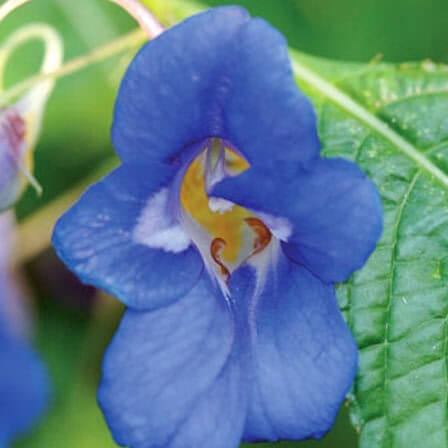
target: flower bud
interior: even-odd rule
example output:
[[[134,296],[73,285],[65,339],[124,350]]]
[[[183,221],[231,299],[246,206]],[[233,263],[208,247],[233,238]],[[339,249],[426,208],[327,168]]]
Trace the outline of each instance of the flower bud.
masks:
[[[44,77],[42,81],[37,82],[25,95],[14,103],[0,109],[0,212],[12,206],[18,200],[28,184],[32,185],[39,195],[43,190],[33,175],[33,150],[39,136],[46,103],[54,85],[54,80],[49,77]],[[2,77],[7,61],[16,48],[27,41],[34,39],[41,39],[45,45],[45,54],[41,69],[41,75],[47,75],[58,69],[62,62],[62,42],[56,31],[46,25],[38,24],[32,24],[24,27],[15,32],[0,48],[0,103],[1,105]]]

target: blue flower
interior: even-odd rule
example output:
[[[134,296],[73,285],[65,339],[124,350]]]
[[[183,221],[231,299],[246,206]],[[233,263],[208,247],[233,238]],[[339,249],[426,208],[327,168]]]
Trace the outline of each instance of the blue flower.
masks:
[[[123,164],[91,189],[57,222],[53,242],[61,258],[83,280],[106,290],[129,306],[105,357],[98,399],[116,442],[129,447],[237,447],[241,440],[250,441],[321,437],[331,426],[343,398],[351,386],[357,363],[356,345],[338,309],[333,283],[342,281],[364,264],[381,234],[382,212],[376,189],[355,164],[341,159],[322,160],[313,107],[294,83],[284,38],[263,20],[251,18],[244,9],[223,6],[190,18],[146,45],[135,58],[122,82],[115,110],[112,140]]]
[[[1,367],[0,372],[0,447],[6,447],[13,439],[29,430],[46,409],[48,404],[48,380],[46,372],[40,360],[27,344],[21,330],[20,308],[18,292],[11,280],[8,270],[9,251],[6,247],[10,240],[9,215],[1,215],[0,220],[0,232],[3,238],[0,247],[0,363]]]

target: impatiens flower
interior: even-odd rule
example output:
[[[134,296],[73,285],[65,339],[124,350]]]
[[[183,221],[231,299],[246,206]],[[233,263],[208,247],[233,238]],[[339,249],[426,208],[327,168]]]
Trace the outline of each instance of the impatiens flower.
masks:
[[[119,444],[134,448],[237,447],[241,440],[250,441],[321,437],[330,427],[356,372],[357,348],[338,308],[333,283],[342,281],[364,264],[381,234],[382,212],[376,189],[355,164],[341,159],[322,160],[313,107],[294,83],[285,39],[263,20],[253,19],[239,7],[222,7],[191,17],[146,45],[135,58],[122,82],[115,110],[113,141],[122,163],[120,167],[89,190],[57,223],[53,242],[61,258],[83,280],[111,292],[129,307],[105,357],[98,399],[113,435]]]
[[[15,438],[30,429],[46,408],[48,401],[48,381],[46,373],[40,360],[27,344],[24,333],[23,317],[20,307],[18,290],[12,281],[9,269],[11,230],[11,216],[3,214],[0,219],[0,363],[0,447],[4,448]]]
[[[40,131],[46,103],[54,85],[54,80],[46,80],[35,85],[31,90],[15,103],[0,109],[0,212],[12,206],[20,197],[29,182],[40,194],[42,189],[32,173],[33,169],[33,150],[38,139]],[[43,40],[46,45],[46,51],[41,70],[42,73],[48,73],[58,68],[62,61],[62,45],[58,35],[51,27],[40,25],[30,25],[16,31],[0,48],[0,94],[2,93],[1,78],[4,68],[9,58],[16,48],[28,40],[37,39]]]

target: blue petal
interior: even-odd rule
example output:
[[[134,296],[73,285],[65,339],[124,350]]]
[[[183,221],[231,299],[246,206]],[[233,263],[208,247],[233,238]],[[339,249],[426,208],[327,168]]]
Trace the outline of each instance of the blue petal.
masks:
[[[120,157],[124,161],[145,159],[152,154],[157,154],[161,160],[166,160],[182,150],[187,145],[222,132],[221,104],[219,104],[226,75],[223,71],[224,63],[235,42],[235,36],[242,25],[249,20],[248,12],[238,7],[223,7],[210,10],[192,17],[165,32],[156,39],[147,44],[134,59],[122,82],[116,104],[112,134],[114,145]]]
[[[213,195],[230,200],[247,208],[286,218],[292,223],[293,231],[284,247],[286,253],[294,260],[306,266],[316,275],[326,282],[339,282],[347,279],[353,271],[362,267],[374,249],[382,231],[382,211],[380,199],[375,186],[354,163],[341,159],[320,159],[308,168],[298,168],[294,165],[276,165],[267,169],[251,168],[240,176],[226,179],[215,187]]]
[[[254,296],[255,276],[250,267],[243,267],[233,274],[230,285],[236,303],[247,303],[252,331],[253,369],[252,391],[243,439],[247,441],[290,439],[320,438],[330,429],[343,399],[352,384],[357,364],[357,351],[355,343],[339,311],[333,287],[322,282],[302,267],[289,261],[284,255],[280,255],[278,263],[268,274],[260,296]]]
[[[30,429],[37,419],[46,410],[48,403],[48,380],[45,370],[36,355],[27,347],[19,341],[14,339],[1,330],[0,335],[0,386],[0,442],[6,443]]]
[[[317,134],[316,117],[311,103],[300,91],[295,83],[289,58],[287,43],[284,36],[262,19],[253,19],[239,32],[238,43],[229,57],[228,70],[230,90],[223,109],[227,131],[225,137],[240,150],[252,165],[271,165],[275,160],[298,161],[302,162],[318,157],[320,149],[320,142]]]
[[[245,402],[245,392],[246,388],[240,363],[241,338],[236,337],[236,327],[233,314],[227,302],[211,283],[206,273],[198,283],[185,297],[168,307],[149,312],[126,311],[119,328],[105,356],[103,367],[103,375],[98,397],[108,424],[117,443],[134,448],[171,448],[196,447],[225,448],[238,447],[242,432],[246,409]]]
[[[151,164],[152,167],[123,165],[97,184],[89,188],[79,201],[57,222],[53,237],[53,244],[58,254],[69,268],[75,272],[84,282],[103,289],[117,297],[126,304],[136,308],[147,309],[164,305],[184,295],[197,281],[203,269],[203,263],[197,250],[190,245],[187,249],[179,253],[153,248],[136,241],[133,232],[150,197],[171,183],[176,170],[172,166]]]
[[[237,7],[222,7],[213,9],[188,19],[147,44],[133,61],[123,80],[117,100],[113,130],[113,142],[122,161],[141,160],[156,155],[162,162],[174,158],[189,144],[210,137],[220,137],[229,141],[240,150],[251,163],[271,163],[273,159],[304,161],[317,156],[320,148],[316,127],[316,119],[311,104],[298,89],[294,81],[285,40],[281,34],[261,19],[250,20],[246,11]]]

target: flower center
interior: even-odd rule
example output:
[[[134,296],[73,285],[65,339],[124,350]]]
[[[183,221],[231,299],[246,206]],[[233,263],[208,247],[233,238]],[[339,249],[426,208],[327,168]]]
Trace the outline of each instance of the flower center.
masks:
[[[215,185],[226,177],[239,175],[249,167],[248,162],[224,141],[216,138],[210,138],[206,147],[193,161],[186,170],[180,190],[180,201],[183,209],[184,223],[192,239],[200,251],[208,267],[212,269],[219,278],[227,281],[233,271],[242,263],[262,251],[271,242],[272,234],[263,221],[252,212],[233,203],[220,198],[210,197],[209,193]]]

